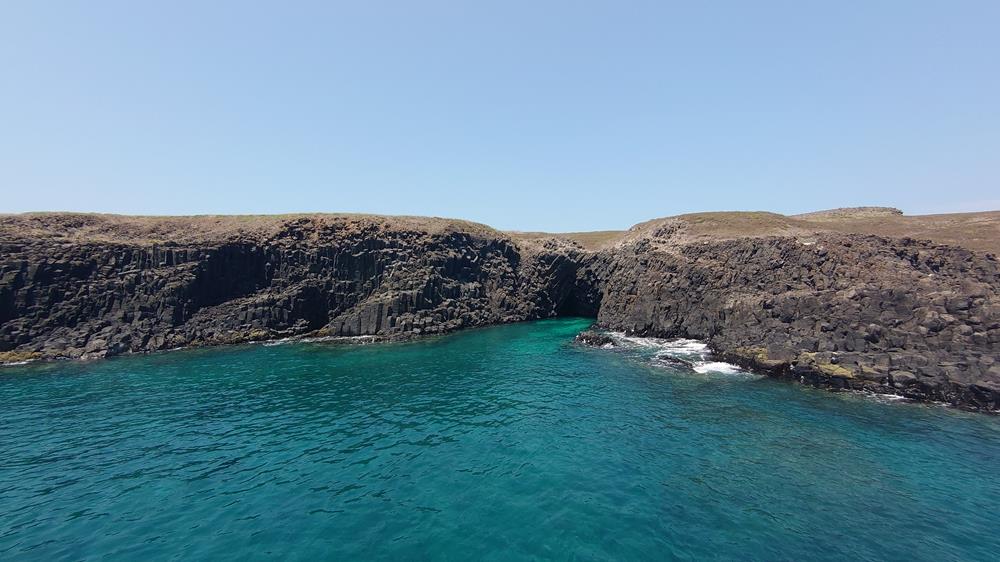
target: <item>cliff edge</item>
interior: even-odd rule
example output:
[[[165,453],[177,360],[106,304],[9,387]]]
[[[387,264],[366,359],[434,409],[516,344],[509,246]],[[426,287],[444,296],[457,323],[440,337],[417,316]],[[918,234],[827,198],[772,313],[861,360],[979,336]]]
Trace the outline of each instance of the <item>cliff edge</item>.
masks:
[[[769,213],[703,213],[648,221],[623,232],[560,234],[500,232],[481,224],[440,218],[333,215],[154,217],[50,213],[0,216],[0,360],[83,358],[299,336],[373,336],[390,339],[442,333],[461,328],[566,315],[592,316],[605,328],[646,336],[702,338],[721,357],[773,375],[823,387],[861,389],[991,411],[1000,410],[1000,268],[990,249],[998,245],[1000,213],[907,217],[887,208],[863,208],[790,217]]]

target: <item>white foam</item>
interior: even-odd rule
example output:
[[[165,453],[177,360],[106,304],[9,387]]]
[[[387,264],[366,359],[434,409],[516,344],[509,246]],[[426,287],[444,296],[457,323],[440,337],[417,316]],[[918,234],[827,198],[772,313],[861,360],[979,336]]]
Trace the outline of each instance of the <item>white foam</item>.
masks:
[[[363,335],[359,336],[330,336],[308,337],[299,337],[295,336],[282,338],[277,340],[271,340],[260,342],[263,346],[267,347],[284,345],[294,343],[312,343],[335,342],[346,342],[361,343],[377,341],[377,336],[371,335]]]
[[[264,342],[262,345],[266,347],[283,345],[289,343],[297,341],[296,339],[290,337],[286,337],[281,339],[269,341]]]
[[[682,339],[667,341],[662,344],[663,353],[690,354],[705,354],[708,350],[708,345],[698,340]]]
[[[725,362],[699,362],[694,365],[693,369],[697,372],[703,374],[710,373],[733,374],[741,373],[742,371],[739,367]]]
[[[857,391],[855,392],[869,399],[882,403],[892,403],[902,401],[907,402],[911,401],[907,397],[894,394],[875,393],[866,391]]]
[[[609,334],[625,347],[630,345],[634,347],[654,350],[652,361],[657,364],[676,367],[678,363],[669,361],[671,358],[691,362],[693,371],[702,374],[751,374],[737,366],[729,363],[710,360],[711,354],[708,344],[699,340],[683,338],[667,339],[661,338],[629,336],[622,332],[609,332]]]
[[[633,344],[640,347],[659,347],[661,340],[657,338],[652,338],[629,336],[622,332],[610,332],[611,336],[621,341]]]
[[[680,338],[676,339],[665,339],[661,338],[629,336],[622,332],[610,332],[610,335],[618,340],[630,343],[640,347],[656,348],[666,353],[689,354],[702,354],[706,352],[708,348],[707,344],[697,340]]]

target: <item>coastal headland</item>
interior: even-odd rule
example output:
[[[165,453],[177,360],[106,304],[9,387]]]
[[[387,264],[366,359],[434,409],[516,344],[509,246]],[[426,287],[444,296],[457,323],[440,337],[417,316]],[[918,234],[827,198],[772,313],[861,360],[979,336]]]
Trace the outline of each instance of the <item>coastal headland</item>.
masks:
[[[826,388],[864,390],[949,403],[962,408],[996,412],[1000,404],[1000,211],[908,217],[891,208],[865,207],[788,216],[763,212],[702,213],[652,220],[622,231],[557,234],[499,231],[478,223],[438,218],[335,214],[157,217],[64,213],[0,215],[0,362],[45,359],[91,359],[123,354],[304,336],[409,338],[465,328],[561,316],[592,316],[600,328],[644,336],[693,338],[705,341],[719,358],[778,377]]]

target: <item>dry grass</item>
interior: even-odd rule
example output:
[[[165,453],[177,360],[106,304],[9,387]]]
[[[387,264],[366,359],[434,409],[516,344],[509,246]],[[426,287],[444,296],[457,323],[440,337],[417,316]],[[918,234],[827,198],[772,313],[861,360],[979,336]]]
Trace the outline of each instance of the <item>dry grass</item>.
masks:
[[[1000,255],[1000,211],[932,215],[906,216],[878,208],[860,208],[857,213],[844,209],[793,216],[762,212],[724,212],[691,214],[649,221],[632,227],[621,240],[628,241],[650,236],[671,244],[680,244],[698,240],[769,236],[794,236],[808,238],[824,232],[871,234],[887,237],[925,239],[940,244],[953,245]]]
[[[602,231],[565,233],[503,232],[515,241],[528,242],[554,238],[578,244],[587,249],[596,250],[645,237],[653,237],[663,244],[674,245],[700,240],[727,239],[749,236],[797,236],[807,238],[823,232],[861,233],[892,237],[910,237],[1000,254],[1000,211],[914,216],[904,216],[892,209],[866,207],[855,209],[837,209],[793,216],[764,212],[719,212],[690,214],[653,220],[638,224],[627,231]],[[500,232],[481,224],[462,220],[433,217],[393,216],[353,214],[219,215],[183,216],[134,216],[75,213],[26,213],[14,215],[0,215],[0,239],[46,238],[77,242],[123,242],[140,244],[217,242],[238,237],[266,238],[297,222],[351,229],[405,230],[433,234],[456,231],[485,236],[502,236]]]
[[[507,231],[506,234],[515,241],[534,241],[551,238],[556,238],[576,243],[585,248],[591,250],[598,250],[611,245],[619,240],[626,231],[603,231],[559,233]]]
[[[219,242],[235,238],[265,238],[276,234],[293,223],[305,223],[320,227],[327,226],[352,229],[370,228],[412,231],[431,234],[459,231],[477,235],[496,236],[498,232],[485,225],[468,221],[435,217],[392,216],[356,214],[215,215],[179,216],[135,216],[83,213],[26,213],[20,214],[0,215],[0,238],[8,239],[29,238],[52,238],[75,242],[122,242],[139,244]]]
[[[903,216],[902,210],[890,207],[855,207],[853,208],[839,208],[807,213],[792,216],[792,218],[802,219],[812,221],[834,221],[848,219],[892,217]]]
[[[824,222],[823,226],[827,229],[842,232],[861,232],[890,237],[906,237],[931,240],[937,243],[964,247],[970,249],[989,252],[1000,255],[1000,210],[987,212],[932,215],[850,219],[831,223]]]

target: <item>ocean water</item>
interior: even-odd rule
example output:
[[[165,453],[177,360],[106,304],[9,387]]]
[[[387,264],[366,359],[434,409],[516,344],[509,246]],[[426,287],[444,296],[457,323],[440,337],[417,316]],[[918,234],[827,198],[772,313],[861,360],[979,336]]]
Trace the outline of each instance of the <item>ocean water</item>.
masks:
[[[616,349],[583,348],[571,341],[587,320],[565,319],[474,330],[414,343],[349,346],[313,342],[183,351],[86,363],[58,363],[0,368],[0,559],[7,560],[685,560],[997,560],[1000,544],[1000,419],[948,409],[819,391],[761,378],[706,360],[696,342],[621,339]],[[669,361],[669,354],[692,361],[692,369]]]

